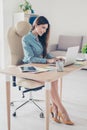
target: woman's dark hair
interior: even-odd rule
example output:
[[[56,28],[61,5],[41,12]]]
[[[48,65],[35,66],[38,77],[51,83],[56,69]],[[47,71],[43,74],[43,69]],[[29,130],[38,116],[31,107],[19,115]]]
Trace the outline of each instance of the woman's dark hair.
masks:
[[[38,16],[40,17],[36,18],[33,24],[32,29],[33,31],[35,29],[35,25],[48,24],[48,27],[46,31],[42,36],[38,36],[39,40],[41,43],[43,47],[43,57],[45,57],[47,53],[47,49],[49,36],[50,30],[50,25],[47,19],[43,16]]]

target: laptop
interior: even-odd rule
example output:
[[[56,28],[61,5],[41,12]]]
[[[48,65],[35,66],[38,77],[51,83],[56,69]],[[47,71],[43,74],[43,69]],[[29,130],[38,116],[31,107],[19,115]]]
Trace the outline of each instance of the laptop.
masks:
[[[64,66],[67,66],[75,63],[79,49],[79,46],[75,46],[73,47],[69,47],[67,51],[65,58],[64,56],[65,60]]]
[[[57,56],[59,57],[57,58],[62,57],[65,59],[64,66],[66,66],[74,64],[76,60],[79,49],[79,46],[73,46],[75,47],[70,47],[67,49],[66,56]],[[55,62],[54,64],[50,64],[50,66],[55,66]]]

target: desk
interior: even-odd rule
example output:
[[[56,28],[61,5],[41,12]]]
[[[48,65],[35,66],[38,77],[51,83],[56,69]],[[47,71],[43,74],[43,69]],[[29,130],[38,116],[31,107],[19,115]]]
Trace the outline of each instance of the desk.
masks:
[[[87,66],[87,62],[86,60],[83,64],[79,65],[74,65],[68,66],[64,68],[64,72],[57,72],[56,70],[52,71],[51,71],[40,73],[35,74],[31,73],[27,72],[29,73],[24,73],[20,72],[19,68],[17,66],[9,67],[5,68],[5,69],[0,71],[0,73],[2,73],[9,76],[15,76],[17,77],[30,79],[44,83],[46,88],[45,91],[46,89],[46,108],[45,123],[45,130],[49,130],[49,107],[50,103],[49,98],[49,90],[51,86],[51,82],[57,80],[59,78],[61,78],[66,75],[72,72],[80,69],[85,66]],[[6,79],[6,86],[7,102],[7,116],[8,126],[8,130],[12,130],[10,128],[10,80],[7,81]],[[39,67],[45,67],[49,65],[45,64],[29,64],[31,65]]]

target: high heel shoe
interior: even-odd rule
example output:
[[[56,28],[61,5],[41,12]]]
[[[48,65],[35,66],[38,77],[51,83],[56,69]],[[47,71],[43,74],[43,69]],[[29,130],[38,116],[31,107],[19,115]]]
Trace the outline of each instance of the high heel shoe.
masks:
[[[67,125],[74,125],[74,123],[70,120],[65,120],[65,114],[64,113],[58,112],[59,121],[62,120],[60,121]]]
[[[50,111],[52,118],[52,120],[56,122],[57,123],[61,123],[60,120],[56,119],[58,118],[54,116],[56,115],[53,113],[53,106],[50,107]]]

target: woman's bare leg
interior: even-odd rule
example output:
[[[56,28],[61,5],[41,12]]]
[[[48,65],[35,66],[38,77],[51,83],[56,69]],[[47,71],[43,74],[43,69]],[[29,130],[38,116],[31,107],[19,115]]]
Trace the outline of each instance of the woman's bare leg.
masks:
[[[58,108],[54,102],[52,100],[52,107],[51,105],[52,109],[53,114],[54,112],[54,117],[57,118],[58,116]]]
[[[58,81],[54,81],[53,83],[52,81],[52,86],[50,92],[52,101],[55,106],[57,106],[57,108],[58,108],[60,112],[64,114],[66,122],[68,120],[70,120],[69,116],[66,110],[61,102],[58,92]]]

